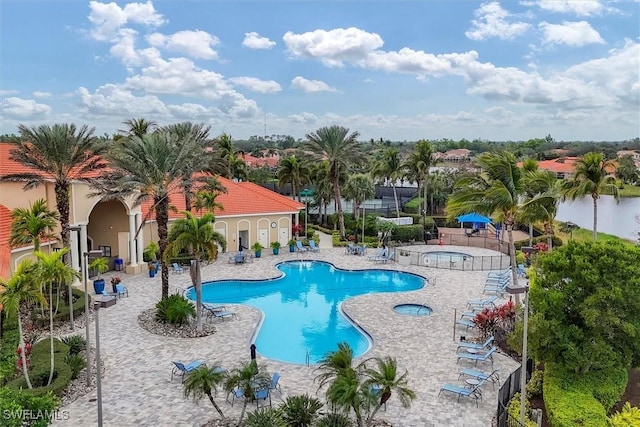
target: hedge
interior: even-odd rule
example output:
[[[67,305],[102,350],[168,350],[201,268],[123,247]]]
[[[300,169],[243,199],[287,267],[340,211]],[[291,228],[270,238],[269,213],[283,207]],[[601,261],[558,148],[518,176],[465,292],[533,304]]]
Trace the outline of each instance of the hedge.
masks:
[[[0,426],[5,427],[42,427],[50,425],[49,421],[46,417],[47,414],[52,414],[54,410],[58,408],[60,403],[59,399],[51,393],[46,394],[42,396],[36,396],[25,391],[16,390],[3,386],[0,390]],[[23,416],[24,413],[33,415],[33,420]]]
[[[529,242],[527,238],[527,240],[514,242],[514,246],[516,250],[520,250],[524,246],[529,246]],[[559,247],[563,245],[563,240],[556,236],[553,236],[552,239],[553,248]],[[546,236],[540,236],[533,239],[533,244],[542,243],[546,244],[548,240]]]
[[[9,380],[13,378],[15,371],[15,366],[17,357],[16,350],[19,344],[19,336],[18,325],[16,316],[8,316],[3,312],[4,317],[2,338],[0,341],[0,386],[4,385]]]
[[[71,290],[76,299],[73,304],[74,318],[79,317],[85,310],[84,291],[75,288]],[[68,300],[61,298],[58,307],[58,312],[54,314],[53,319],[54,323],[63,322],[68,321],[70,317],[69,314]],[[48,325],[49,323],[48,309],[45,309],[45,318],[39,317],[40,312],[38,308],[37,311],[32,312],[35,321],[41,326]]]
[[[394,227],[391,238],[396,241],[404,242],[408,242],[412,240],[421,241],[423,240],[423,229],[422,225],[402,225]]]
[[[628,375],[626,369],[613,369],[605,371],[594,371],[582,374],[577,374],[564,370],[561,366],[550,363],[545,364],[543,387],[543,395],[546,409],[550,424],[556,427],[572,427],[578,425],[585,427],[597,427],[607,425],[606,413],[615,405],[624,392],[628,379]]]

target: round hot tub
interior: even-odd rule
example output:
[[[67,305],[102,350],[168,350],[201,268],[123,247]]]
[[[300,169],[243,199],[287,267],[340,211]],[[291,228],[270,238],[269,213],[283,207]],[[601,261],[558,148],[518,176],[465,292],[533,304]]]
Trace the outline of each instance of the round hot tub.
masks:
[[[393,307],[394,311],[400,314],[414,316],[424,316],[432,314],[432,309],[428,306],[421,304],[406,303],[404,304],[400,304]]]

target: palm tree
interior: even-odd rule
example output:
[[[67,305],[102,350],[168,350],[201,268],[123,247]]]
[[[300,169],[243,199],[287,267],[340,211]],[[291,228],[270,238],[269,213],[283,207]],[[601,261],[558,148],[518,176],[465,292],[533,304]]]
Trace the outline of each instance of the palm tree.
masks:
[[[164,255],[168,242],[168,218],[170,202],[170,194],[176,189],[180,188],[185,171],[199,169],[194,165],[201,160],[205,163],[207,159],[202,156],[201,146],[190,139],[185,140],[167,132],[157,132],[139,137],[135,137],[115,142],[107,156],[110,164],[110,170],[92,182],[91,186],[95,191],[94,195],[100,195],[106,200],[111,200],[133,196],[135,206],[151,199],[154,203],[144,219],[144,223],[151,214],[155,213],[158,234],[159,256],[161,263],[162,289],[162,298],[167,298],[169,271]]]
[[[383,152],[383,156],[381,160],[375,163],[371,173],[374,178],[384,178],[387,184],[390,184],[393,190],[397,216],[399,219],[400,213],[395,183],[398,180],[402,178],[403,164],[398,148],[388,148]]]
[[[246,163],[237,156],[238,152],[235,147],[231,136],[225,133],[224,133],[216,139],[217,146],[217,156],[221,167],[217,167],[216,171],[226,178],[231,179],[235,179],[246,180],[248,173],[248,169]]]
[[[35,302],[46,307],[46,301],[39,289],[33,278],[34,263],[29,260],[24,260],[18,266],[16,270],[11,277],[7,280],[0,278],[0,303],[9,314],[14,314],[17,316],[18,324],[20,354],[21,358],[23,372],[28,389],[32,389],[27,366],[24,335],[22,324],[21,305]]]
[[[201,272],[201,263],[202,259],[213,260],[217,259],[218,249],[218,244],[224,249],[226,249],[226,239],[219,233],[214,231],[212,224],[216,219],[212,214],[208,213],[199,218],[189,212],[184,212],[186,218],[179,219],[174,222],[168,236],[168,243],[165,253],[165,258],[174,257],[183,251],[187,251],[193,258],[190,268],[190,274],[192,282],[196,292],[196,311],[197,331],[202,332],[202,296],[201,287],[202,283]]]
[[[37,251],[34,254],[38,260],[33,271],[33,276],[38,284],[42,287],[48,288],[49,292],[49,303],[48,301],[49,313],[50,343],[50,373],[47,385],[50,385],[53,379],[54,367],[54,356],[53,301],[53,288],[56,287],[56,292],[73,282],[75,278],[79,277],[79,273],[74,269],[63,262],[63,256],[68,252],[69,248],[63,248],[62,250],[48,254]],[[73,305],[68,308],[73,312]]]
[[[330,174],[329,164],[326,160],[313,165],[311,171],[311,179],[315,184],[314,195],[313,193],[314,203],[319,207],[320,224],[327,224],[327,207],[334,195],[332,180]]]
[[[555,218],[557,214],[560,199],[561,187],[561,182],[553,172],[544,170],[537,170],[524,175],[525,188],[527,188],[527,194],[522,205],[522,219],[529,222],[538,221],[542,221],[547,237],[547,242],[550,252],[553,246],[554,226]]]
[[[523,161],[522,168],[525,178],[531,175],[537,171],[539,166],[537,160],[530,158],[528,158]],[[529,222],[529,246],[533,246],[533,221],[540,219],[535,216],[528,220]],[[537,194],[531,187],[525,185],[524,195],[526,199],[530,199]]]
[[[372,199],[375,195],[375,188],[371,177],[367,174],[354,174],[348,178],[344,188],[344,196],[346,200],[354,200],[354,216],[357,221],[360,213],[360,207],[365,200]]]
[[[327,353],[319,362],[318,366],[315,370],[321,372],[315,377],[314,382],[319,382],[318,390],[335,380],[340,373],[345,370],[353,369],[353,351],[347,342],[342,342],[338,344],[338,349]]]
[[[104,170],[106,164],[102,157],[107,147],[105,143],[93,135],[94,129],[83,126],[78,130],[74,124],[55,124],[29,128],[23,125],[18,126],[20,137],[11,137],[8,142],[14,146],[10,153],[10,158],[28,168],[30,172],[10,174],[1,176],[0,180],[15,182],[25,182],[24,189],[26,190],[34,188],[41,184],[53,181],[55,186],[56,205],[61,227],[61,239],[64,248],[69,246],[70,187],[72,181],[91,182],[88,173]]]
[[[254,398],[255,391],[262,387],[270,382],[270,377],[259,369],[255,361],[251,361],[246,363],[239,368],[232,369],[227,374],[224,386],[226,392],[231,393],[237,390],[242,390],[244,398],[242,410],[237,425],[241,427],[248,401]]]
[[[302,185],[309,182],[311,172],[309,167],[306,162],[300,160],[294,155],[284,158],[280,160],[277,174],[278,178],[278,186],[282,187],[287,184],[291,184],[292,190],[292,194],[294,198],[297,196],[300,202],[300,192]]]
[[[405,370],[403,374],[398,376],[397,360],[388,356],[384,358],[374,358],[364,362],[362,364],[372,361],[376,364],[377,369],[369,368],[365,367],[363,373],[366,378],[362,384],[369,389],[376,389],[379,394],[379,398],[373,410],[369,415],[367,420],[367,424],[371,423],[376,414],[382,406],[386,404],[394,391],[397,395],[404,409],[410,407],[412,401],[416,396],[414,391],[410,390],[407,386],[407,378],[408,372]]]
[[[143,118],[134,118],[132,119],[128,119],[123,122],[127,127],[128,129],[117,131],[128,137],[141,137],[147,134],[155,131],[159,127],[155,121],[149,121]]]
[[[504,225],[508,235],[513,285],[517,287],[517,269],[512,231],[519,213],[519,199],[523,193],[524,187],[521,170],[517,167],[516,160],[512,153],[506,152],[485,152],[477,157],[476,164],[482,168],[481,174],[461,178],[456,183],[454,192],[450,197],[447,204],[447,216],[452,219],[459,215],[474,212],[489,216],[495,215]]]
[[[433,148],[429,142],[425,140],[421,140],[416,143],[414,151],[410,155],[405,165],[407,169],[413,171],[413,176],[418,184],[419,191],[422,190],[423,205],[422,207],[423,225],[426,221],[428,188],[429,178],[429,170],[434,161],[433,152]]]
[[[339,222],[340,239],[345,239],[345,235],[344,214],[342,206],[340,186],[340,177],[342,172],[348,169],[349,165],[353,163],[358,164],[361,160],[359,145],[357,140],[359,133],[355,131],[349,134],[349,129],[336,125],[329,127],[323,127],[312,133],[306,135],[307,141],[307,147],[316,154],[319,158],[327,160],[329,164],[330,176],[333,183],[334,198],[336,202]]]
[[[183,391],[185,397],[193,396],[194,401],[199,401],[205,394],[222,419],[226,419],[223,413],[214,399],[213,395],[217,393],[218,388],[223,382],[225,378],[224,370],[217,365],[210,367],[200,367],[191,372],[186,378],[183,384]]]
[[[55,239],[53,232],[59,216],[57,212],[48,210],[45,199],[38,199],[27,208],[16,208],[11,211],[11,228],[9,242],[10,247],[17,247],[29,244],[33,245],[35,251],[39,251],[41,241]]]
[[[563,199],[575,200],[586,196],[591,195],[593,202],[593,240],[597,241],[597,202],[601,194],[606,192],[612,194],[617,202],[619,201],[619,193],[613,176],[610,176],[608,170],[614,170],[614,165],[613,161],[605,159],[603,153],[589,152],[576,162],[572,179],[563,183]]]

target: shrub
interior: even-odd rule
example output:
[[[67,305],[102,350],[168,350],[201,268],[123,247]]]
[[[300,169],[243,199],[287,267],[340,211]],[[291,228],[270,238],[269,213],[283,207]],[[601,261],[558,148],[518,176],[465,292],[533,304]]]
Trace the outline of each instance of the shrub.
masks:
[[[165,323],[176,324],[181,325],[186,322],[191,318],[195,317],[196,313],[195,306],[186,298],[181,295],[174,294],[163,299],[156,304],[156,320]]]
[[[281,407],[283,418],[289,427],[310,427],[318,417],[318,411],[323,407],[323,403],[319,399],[305,395],[299,395],[289,396]]]
[[[68,346],[70,354],[75,355],[86,349],[86,343],[85,338],[80,335],[72,335],[62,338],[62,342]]]
[[[76,379],[81,371],[86,367],[86,360],[78,354],[71,353],[66,356],[64,360],[66,364],[67,364],[71,371],[71,379]]]
[[[247,427],[288,427],[287,423],[283,420],[281,410],[270,407],[268,408],[261,408],[248,414],[244,424]]]
[[[521,399],[520,401],[521,396],[520,392],[516,392],[513,396],[509,403],[508,408],[508,412],[511,417],[519,421],[520,417]],[[529,417],[531,410],[530,403],[528,399],[525,402],[525,427],[537,427],[537,423],[530,419]]]
[[[84,300],[84,292],[75,288],[72,290],[73,300],[73,306],[74,318],[84,314],[85,307]],[[70,319],[68,302],[66,298],[61,298],[57,313],[54,314],[53,319],[54,323],[66,322]],[[47,313],[44,317],[40,317],[40,312],[37,310],[32,312],[32,315],[37,323],[41,326],[49,326],[49,318]]]
[[[533,373],[530,380],[527,384],[527,397],[530,399],[534,397],[538,397],[542,395],[543,391],[543,370],[537,368]]]
[[[4,318],[3,329],[3,335],[0,341],[0,387],[8,381],[14,378],[17,355],[16,354],[16,349],[19,343],[19,336],[17,320],[17,316],[9,316]]]
[[[616,413],[609,420],[609,427],[633,427],[640,426],[640,409],[637,407],[632,407],[627,401],[621,411]]]
[[[321,417],[316,424],[316,427],[352,427],[353,425],[350,419],[346,415],[339,413],[328,413]]]
[[[52,393],[47,393],[41,396],[36,396],[26,391],[16,390],[3,386],[0,390],[0,414],[2,417],[0,423],[3,427],[42,427],[50,425],[48,419],[37,419],[29,420],[19,416],[10,416],[13,414],[29,413],[38,414],[45,414],[53,412],[60,404],[59,399]]]
[[[423,227],[420,225],[401,225],[393,228],[392,235],[393,240],[395,240],[403,242],[407,242],[412,240],[421,241],[423,240]]]

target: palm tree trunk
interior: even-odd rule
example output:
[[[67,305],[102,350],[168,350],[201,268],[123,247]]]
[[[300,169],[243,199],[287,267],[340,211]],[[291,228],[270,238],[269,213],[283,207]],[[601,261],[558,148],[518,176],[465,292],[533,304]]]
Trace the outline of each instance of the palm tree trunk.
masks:
[[[529,223],[529,246],[533,246],[533,227],[532,223]]]
[[[339,175],[336,170],[334,173],[334,195],[336,199],[337,212],[338,212],[339,227],[341,240],[344,240],[346,236],[345,235],[344,215],[342,206],[340,190],[339,185]]]
[[[193,262],[195,281],[194,281],[196,296],[196,328],[197,332],[202,332],[203,328],[202,315],[202,288],[201,290],[202,283],[201,278],[200,263],[197,257]]]
[[[242,421],[244,417],[244,413],[245,414],[248,401],[246,395],[244,399],[243,405],[240,416],[238,420],[238,427],[242,426]]]
[[[32,385],[29,376],[26,355],[24,337],[23,333],[22,326],[21,316],[18,307],[18,314],[17,312],[18,320],[18,326],[20,341],[21,353],[21,357],[23,372],[28,389],[32,389]]]
[[[597,196],[594,196],[593,199],[593,240],[597,242]]]
[[[221,417],[223,419],[225,419],[225,417],[223,413],[220,408],[215,401],[211,393],[209,392],[207,395],[210,401],[214,407]]]
[[[50,373],[47,385],[48,386],[50,385],[53,379],[54,367],[54,351],[53,336],[54,332],[53,325],[53,318],[52,299],[53,295],[52,292],[53,284],[50,284],[49,288],[49,316],[50,338]]]
[[[158,243],[159,247],[159,258],[161,265],[162,295],[162,299],[168,298],[169,288],[169,270],[164,258],[165,251],[168,243],[167,239],[168,235],[168,200],[164,197],[156,197],[154,200],[156,208],[156,216],[159,241]]]
[[[517,288],[518,287],[517,270],[517,263],[515,253],[515,248],[513,238],[513,224],[509,222],[503,222],[506,228],[509,242],[509,250],[511,267],[512,279],[513,286]],[[516,305],[520,303],[518,294],[515,294],[515,299]]]
[[[391,184],[393,191],[395,204],[397,216],[397,218],[400,218],[400,212],[398,203],[398,199],[395,184],[393,183]]]

